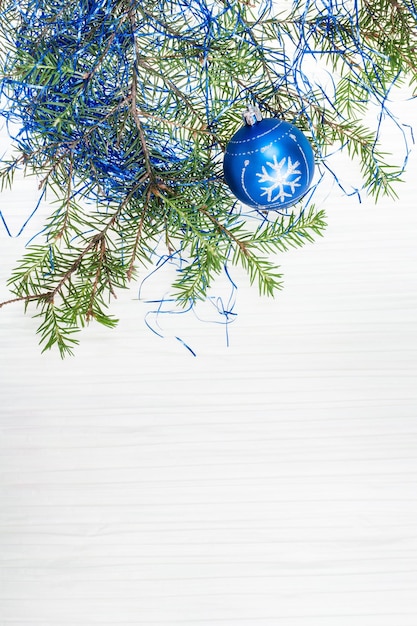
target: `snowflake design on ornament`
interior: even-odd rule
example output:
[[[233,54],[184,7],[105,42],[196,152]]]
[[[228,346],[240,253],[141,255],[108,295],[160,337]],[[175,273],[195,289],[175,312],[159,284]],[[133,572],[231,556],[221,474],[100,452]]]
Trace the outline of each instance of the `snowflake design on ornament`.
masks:
[[[256,173],[260,183],[272,183],[268,186],[262,187],[263,192],[261,196],[267,196],[267,202],[275,202],[278,198],[280,202],[284,202],[286,198],[290,198],[294,195],[296,188],[302,185],[298,182],[301,177],[301,172],[298,168],[301,162],[297,161],[293,163],[290,156],[284,157],[278,162],[275,154],[272,162],[267,160],[266,164],[270,169],[269,173],[264,165],[262,168],[262,173]],[[273,196],[274,192],[278,193]]]

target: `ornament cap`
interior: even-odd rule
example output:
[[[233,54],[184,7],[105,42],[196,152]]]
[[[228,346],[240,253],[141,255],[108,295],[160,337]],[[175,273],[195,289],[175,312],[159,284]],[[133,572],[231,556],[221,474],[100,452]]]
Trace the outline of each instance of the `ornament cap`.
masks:
[[[243,115],[244,121],[245,121],[247,125],[252,126],[256,123],[262,120],[262,116],[258,106],[254,105],[249,105]]]

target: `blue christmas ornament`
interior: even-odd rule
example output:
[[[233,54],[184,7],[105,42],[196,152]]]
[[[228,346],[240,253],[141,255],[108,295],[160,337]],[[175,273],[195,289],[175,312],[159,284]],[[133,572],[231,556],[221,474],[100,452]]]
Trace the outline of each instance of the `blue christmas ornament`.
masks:
[[[223,165],[225,179],[233,194],[243,203],[249,206],[264,210],[286,208],[296,203],[309,189],[314,173],[314,154],[309,142],[303,133],[292,124],[278,119],[263,119],[258,109],[250,106],[244,116],[246,124],[233,135],[226,148]]]

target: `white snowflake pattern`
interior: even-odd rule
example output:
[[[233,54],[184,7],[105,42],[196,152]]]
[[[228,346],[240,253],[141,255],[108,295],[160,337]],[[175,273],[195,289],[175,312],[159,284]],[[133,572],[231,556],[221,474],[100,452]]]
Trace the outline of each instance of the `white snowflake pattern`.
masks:
[[[274,202],[279,199],[280,202],[284,202],[287,198],[291,198],[294,195],[296,188],[302,186],[299,182],[301,176],[301,172],[298,168],[301,162],[297,161],[293,163],[290,156],[284,157],[278,162],[275,154],[272,162],[267,160],[266,164],[270,169],[269,173],[266,167],[262,165],[262,173],[256,173],[260,183],[271,183],[269,186],[261,187],[262,191],[261,196],[267,196],[268,203]]]

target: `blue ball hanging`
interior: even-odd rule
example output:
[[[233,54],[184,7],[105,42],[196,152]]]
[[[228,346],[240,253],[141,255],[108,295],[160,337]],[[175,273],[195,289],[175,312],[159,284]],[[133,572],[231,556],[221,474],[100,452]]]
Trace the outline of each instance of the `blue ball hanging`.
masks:
[[[283,209],[296,203],[309,189],[314,173],[314,155],[311,145],[303,133],[294,125],[278,119],[262,119],[258,108],[249,107],[244,116],[246,124],[233,135],[226,148],[223,166],[225,179],[232,193],[244,204],[262,210]]]

